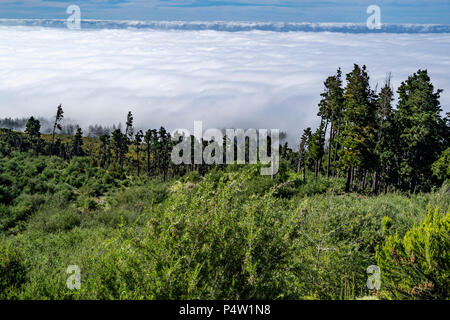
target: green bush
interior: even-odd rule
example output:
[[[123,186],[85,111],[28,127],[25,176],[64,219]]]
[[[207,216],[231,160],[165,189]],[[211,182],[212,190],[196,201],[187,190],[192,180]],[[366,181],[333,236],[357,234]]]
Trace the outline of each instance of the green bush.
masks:
[[[188,187],[190,182],[178,184],[161,205],[153,207],[146,214],[147,223],[143,226],[125,225],[126,217],[116,236],[98,246],[95,253],[85,258],[83,263],[87,281],[80,296],[84,298],[113,299],[279,299],[317,298],[328,299],[355,298],[366,294],[367,266],[373,264],[372,257],[373,241],[381,237],[381,220],[385,213],[382,209],[376,214],[370,213],[362,200],[347,196],[340,198],[330,195],[316,196],[312,199],[303,199],[301,203],[292,203],[274,196],[277,184],[263,195],[255,194],[254,177],[259,175],[259,168],[249,166],[242,171],[208,174],[193,188]],[[123,203],[140,203],[136,200],[127,200],[141,192],[131,193],[127,190],[113,198]],[[112,209],[105,217],[115,213],[117,209]],[[272,181],[271,177],[264,177],[265,181]]]
[[[0,238],[0,299],[10,299],[15,297],[15,296],[21,289],[26,280],[27,269],[24,260],[24,256],[18,249],[14,248],[11,242],[3,238]]]
[[[70,186],[64,184],[58,186],[54,193],[49,200],[53,207],[57,207],[62,209],[66,207],[71,202],[75,199],[75,195],[73,191],[70,187]]]
[[[1,157],[5,157],[9,155],[10,155],[11,152],[10,152],[9,148],[8,148],[6,143],[4,141],[0,141],[0,155]]]
[[[55,232],[68,231],[81,224],[82,219],[81,214],[74,209],[48,208],[43,208],[38,212],[34,216],[30,218],[27,229],[30,230],[42,231],[50,233]]]
[[[387,298],[413,299],[448,299],[450,291],[450,213],[442,214],[437,207],[433,212],[430,207],[424,221],[420,225],[415,226],[402,237],[397,234],[387,237],[385,242],[377,249],[376,258],[382,273],[382,284]]]
[[[9,174],[5,172],[0,174],[0,203],[8,204],[12,202],[12,200],[16,197],[18,192],[15,190],[14,185],[14,178]]]
[[[19,224],[24,221],[36,211],[45,201],[45,197],[41,195],[37,194],[33,195],[26,194],[22,194],[14,200],[14,206],[10,206],[6,212],[0,215],[0,232],[5,231],[9,229],[14,228]]]
[[[215,189],[210,187],[218,182],[207,177],[193,190],[186,189],[171,194],[160,210],[154,210],[145,228],[122,228],[117,236],[98,247],[98,253],[87,258],[83,264],[90,273],[87,277],[87,284],[83,288],[83,297],[91,298],[158,299],[189,299],[204,298],[208,299],[273,298],[289,295],[294,296],[295,288],[292,281],[293,273],[285,269],[292,254],[286,234],[289,229],[289,221],[284,219],[284,215],[275,205],[276,199],[269,197],[248,199],[246,205],[235,200],[250,173],[245,173],[234,173],[230,180],[222,178]]]

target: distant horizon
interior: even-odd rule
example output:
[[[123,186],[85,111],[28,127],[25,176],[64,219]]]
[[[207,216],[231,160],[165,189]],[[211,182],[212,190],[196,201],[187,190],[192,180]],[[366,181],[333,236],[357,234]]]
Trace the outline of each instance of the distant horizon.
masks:
[[[81,29],[142,29],[165,30],[179,30],[192,31],[209,30],[237,32],[242,31],[251,31],[256,30],[263,31],[286,32],[330,32],[353,33],[450,33],[450,24],[422,24],[400,23],[385,23],[381,25],[380,29],[369,30],[366,23],[346,22],[288,22],[266,21],[231,21],[219,20],[215,21],[201,20],[157,20],[105,19],[81,19]],[[26,18],[21,19],[5,18],[0,18],[0,26],[24,26],[58,28],[66,28],[66,19]]]
[[[366,12],[367,6],[376,5],[380,7],[382,23],[417,24],[450,24],[450,2],[440,0],[412,0],[407,2],[400,0],[382,0],[378,1],[368,0],[329,0],[325,1],[297,0],[151,0],[99,0],[95,1],[83,0],[74,1],[54,0],[9,0],[0,3],[0,18],[29,19],[33,18],[42,19],[63,19],[67,18],[66,9],[69,5],[78,5],[81,9],[83,19],[114,20],[146,20],[169,21],[190,21],[194,20],[209,21],[246,21],[307,22],[316,23],[339,22],[364,23],[368,16]]]

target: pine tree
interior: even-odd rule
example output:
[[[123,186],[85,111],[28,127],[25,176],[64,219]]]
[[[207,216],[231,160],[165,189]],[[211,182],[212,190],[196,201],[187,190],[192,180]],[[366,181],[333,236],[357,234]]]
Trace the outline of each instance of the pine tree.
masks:
[[[152,139],[151,140],[152,134],[152,129],[151,131],[150,129],[146,131],[144,138],[144,142],[146,146],[146,150],[147,166],[147,175],[150,176],[151,168],[151,161],[152,143],[151,145]]]
[[[394,119],[394,112],[392,107],[393,95],[393,89],[391,85],[391,74],[388,74],[386,78],[385,83],[378,97],[377,104],[377,126],[378,132],[376,150],[377,159],[379,162],[377,169],[373,177],[372,191],[378,193],[379,188],[382,187],[385,189],[396,180],[395,159],[395,154],[396,146],[398,143],[398,137]]]
[[[79,127],[78,127],[75,135],[73,136],[72,140],[72,144],[71,148],[72,150],[72,154],[75,156],[83,156],[84,154],[84,152],[82,148],[83,144],[82,133],[82,129]]]
[[[304,131],[301,137],[301,139],[299,147],[299,155],[297,171],[298,173],[302,168],[302,179],[304,182],[306,177],[307,155],[308,151],[307,149],[310,144],[312,132],[311,134],[311,128],[307,127]]]
[[[170,164],[170,153],[169,153],[171,146],[171,142],[170,133],[168,133],[164,127],[161,127],[159,131],[158,132],[158,142],[157,146],[158,154],[157,160],[158,158],[158,168],[163,171],[163,176],[164,180],[166,180],[167,174]]]
[[[129,111],[127,116],[126,127],[125,135],[129,143],[130,141],[131,143],[134,132],[133,125],[133,116],[131,111]]]
[[[26,124],[25,132],[28,136],[29,141],[33,148],[36,156],[38,155],[42,141],[40,131],[41,126],[40,121],[34,118],[35,117],[30,117]]]
[[[328,77],[324,83],[324,91],[321,95],[322,99],[319,104],[319,109],[318,116],[322,116],[322,121],[325,121],[326,125],[325,126],[324,133],[325,135],[330,122],[330,130],[328,142],[327,159],[327,177],[330,177],[331,155],[333,147],[337,149],[339,145],[335,142],[339,126],[343,105],[343,101],[342,74],[341,69],[338,69],[336,75]]]
[[[118,163],[123,174],[124,163],[125,159],[125,156],[128,151],[128,147],[129,145],[127,136],[120,131],[120,129],[117,129],[113,131],[112,138],[112,145],[114,150],[115,156],[115,160],[116,164]]]
[[[369,78],[366,70],[366,66],[360,67],[355,64],[352,72],[346,75],[347,83],[344,93],[343,128],[341,143],[343,148],[340,151],[340,164],[347,174],[346,191],[350,191],[352,183],[355,178],[359,179],[361,189],[365,185],[367,173],[374,170],[376,166],[376,157],[375,152],[376,138],[376,97],[374,92],[370,89]]]
[[[101,148],[102,158],[101,165],[103,168],[107,168],[108,165],[110,160],[110,138],[109,134],[104,134],[99,137],[99,138],[101,142]]]
[[[56,129],[61,130],[62,130],[61,121],[62,121],[64,112],[63,111],[61,103],[57,108],[57,112],[55,118],[54,124],[53,126],[52,137],[51,154],[54,154],[54,150],[55,137]]]
[[[144,136],[142,130],[139,130],[136,134],[135,136],[134,143],[136,155],[137,169],[137,175],[140,176],[140,154],[142,142]]]
[[[399,175],[401,176],[400,187],[405,190],[418,191],[426,191],[431,188],[432,174],[431,166],[448,146],[448,128],[440,113],[442,111],[439,100],[442,90],[435,91],[428,75],[427,70],[418,70],[399,86],[398,90],[399,98],[397,115],[396,119],[399,130],[400,138],[400,144],[397,150],[400,170]]]
[[[324,151],[325,136],[324,129],[324,122],[322,121],[318,129],[312,134],[308,150],[309,157],[314,161],[314,165],[315,181],[317,181],[321,166],[321,162],[325,152]]]
[[[156,129],[150,129],[148,130],[147,130],[144,137],[144,141],[146,145],[147,161],[147,175],[150,176],[152,172],[152,170],[155,166],[157,155],[157,150],[156,145],[157,147],[158,134]],[[152,162],[152,157],[153,159],[153,165]]]

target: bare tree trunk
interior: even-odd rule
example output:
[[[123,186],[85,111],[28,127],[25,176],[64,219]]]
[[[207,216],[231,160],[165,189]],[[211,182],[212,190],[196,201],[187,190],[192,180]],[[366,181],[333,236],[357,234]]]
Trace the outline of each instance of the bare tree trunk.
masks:
[[[367,177],[367,170],[364,170],[363,174],[362,189],[363,191],[365,188],[367,179],[366,175]]]
[[[353,191],[353,188],[355,176],[355,167],[352,167],[351,170],[351,174],[350,187],[350,191]]]
[[[375,194],[377,194],[378,173],[378,171],[375,171],[373,175],[372,192]]]

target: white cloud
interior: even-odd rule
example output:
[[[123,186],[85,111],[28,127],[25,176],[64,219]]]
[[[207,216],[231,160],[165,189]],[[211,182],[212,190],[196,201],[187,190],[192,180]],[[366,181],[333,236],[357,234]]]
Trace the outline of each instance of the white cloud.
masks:
[[[419,68],[428,69],[436,88],[450,89],[450,76],[448,72],[450,65],[450,34],[359,34],[250,31],[246,32],[128,30],[88,30],[77,31],[28,27],[0,27],[0,117],[37,115],[48,117],[53,115],[59,103],[63,103],[66,116],[77,120],[83,125],[98,123],[109,124],[123,121],[128,110],[134,111],[136,123],[144,128],[165,126],[169,129],[184,127],[191,128],[194,120],[204,120],[204,127],[234,127],[279,128],[289,133],[289,143],[294,142],[304,127],[317,125],[317,105],[325,78],[341,66],[345,72],[350,71],[354,63],[367,64],[373,85],[382,83],[387,72],[392,72],[394,85],[398,85]],[[441,100],[444,110],[449,111],[450,93],[444,90]]]

